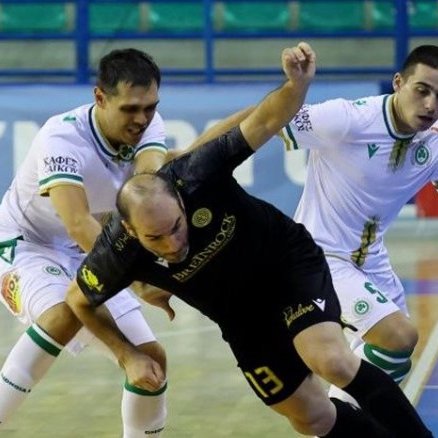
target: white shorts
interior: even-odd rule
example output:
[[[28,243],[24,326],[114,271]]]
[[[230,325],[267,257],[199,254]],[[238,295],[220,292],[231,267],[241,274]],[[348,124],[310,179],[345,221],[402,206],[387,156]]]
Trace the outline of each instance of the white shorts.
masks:
[[[7,309],[24,324],[28,326],[34,322],[47,310],[57,304],[64,302],[67,289],[71,281],[76,275],[76,271],[83,259],[84,254],[66,254],[56,250],[29,242],[18,240],[11,264],[0,258],[0,280],[1,288],[0,299]],[[124,322],[124,334],[134,345],[138,345],[156,340],[144,317],[139,318],[141,305],[128,289],[125,289],[105,303],[109,311],[116,322],[126,315],[131,315],[135,323],[131,324]],[[84,327],[68,345],[68,350],[75,354],[81,351],[85,345],[92,343],[93,336]]]
[[[334,286],[341,304],[343,320],[349,324],[353,325],[358,331],[353,334],[362,338],[373,326],[385,317],[397,311],[401,311],[407,315],[407,310],[403,286],[398,278],[391,268],[382,273],[376,274],[367,273],[350,262],[333,256],[327,256],[327,260],[330,268]]]

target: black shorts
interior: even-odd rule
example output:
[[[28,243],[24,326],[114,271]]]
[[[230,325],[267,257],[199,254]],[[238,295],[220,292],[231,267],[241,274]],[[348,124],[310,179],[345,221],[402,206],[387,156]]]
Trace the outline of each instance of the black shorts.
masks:
[[[267,405],[279,403],[291,395],[311,372],[298,354],[293,344],[293,338],[303,330],[318,323],[330,321],[340,323],[341,308],[332,284],[329,268],[324,261],[320,270],[310,273],[302,273],[292,270],[292,275],[277,276],[272,283],[273,289],[268,292],[260,290],[260,296],[264,295],[268,298],[263,306],[255,306],[247,305],[240,313],[239,324],[225,331],[224,338],[228,341],[241,369],[250,385],[263,402]]]

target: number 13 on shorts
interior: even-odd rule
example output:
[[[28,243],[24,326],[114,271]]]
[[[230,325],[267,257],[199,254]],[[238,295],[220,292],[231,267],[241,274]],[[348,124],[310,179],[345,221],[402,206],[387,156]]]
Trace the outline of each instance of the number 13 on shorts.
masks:
[[[248,371],[244,371],[245,376],[256,391],[264,398],[274,395],[280,391],[284,386],[283,382],[276,375],[268,366],[264,366],[254,369],[252,372]]]

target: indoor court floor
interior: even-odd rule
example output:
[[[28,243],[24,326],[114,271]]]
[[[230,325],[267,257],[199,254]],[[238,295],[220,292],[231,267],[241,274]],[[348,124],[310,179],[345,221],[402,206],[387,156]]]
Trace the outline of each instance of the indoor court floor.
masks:
[[[249,388],[237,368],[230,352],[221,339],[218,330],[209,320],[179,301],[175,301],[174,306],[177,312],[175,322],[169,322],[164,312],[149,307],[144,309],[148,320],[167,350],[169,365],[168,405],[169,415],[163,438],[208,438],[230,437],[234,438],[295,437],[301,436],[292,431],[287,422],[262,404]],[[6,438],[20,437],[99,438],[121,437],[119,398],[124,378],[122,372],[108,360],[90,350],[74,358],[64,351],[44,380],[34,389],[29,398],[1,434]],[[406,232],[409,237],[391,236],[388,240],[388,246],[394,265],[406,288],[410,312],[420,331],[420,342],[416,351],[414,367],[405,385],[405,392],[417,406],[421,416],[438,438],[438,250],[438,233],[419,238],[415,232]],[[2,362],[14,342],[24,329],[0,306],[0,361]]]

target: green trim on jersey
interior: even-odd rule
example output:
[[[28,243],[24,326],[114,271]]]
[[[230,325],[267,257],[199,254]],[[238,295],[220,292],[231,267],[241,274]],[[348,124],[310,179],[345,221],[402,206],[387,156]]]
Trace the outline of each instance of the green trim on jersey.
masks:
[[[23,240],[23,236],[19,236],[15,238],[5,241],[0,242],[0,258],[4,260],[7,264],[12,264],[15,257],[15,249],[18,240]]]
[[[291,130],[289,123],[286,127],[286,130],[289,137],[292,142],[293,148],[294,150],[298,150],[299,148],[298,144],[293,134],[292,129]]]
[[[167,153],[168,149],[166,145],[161,143],[155,142],[149,142],[151,143],[146,143],[139,146],[137,148],[135,152],[135,157],[141,152],[147,149],[152,150],[154,150],[162,152],[165,154]]]
[[[379,223],[377,218],[370,218],[364,225],[362,234],[360,247],[351,254],[351,261],[358,266],[362,266],[364,264],[369,251],[369,247],[376,241],[376,239],[378,224]]]
[[[392,171],[396,171],[397,169],[402,167],[405,161],[407,153],[408,148],[411,143],[411,139],[404,140],[402,139],[397,139],[394,143],[390,156],[388,165]]]
[[[66,182],[72,184],[79,185],[83,185],[83,180],[82,176],[67,174],[56,174],[44,179],[39,182],[39,190],[41,195],[47,195],[47,189],[53,185],[52,183],[55,181],[58,183],[61,182]]]
[[[407,134],[405,135],[397,133],[392,123],[391,118],[391,107],[393,95],[386,95],[383,99],[382,107],[382,111],[385,124],[389,135],[396,140],[411,140],[416,134]]]

